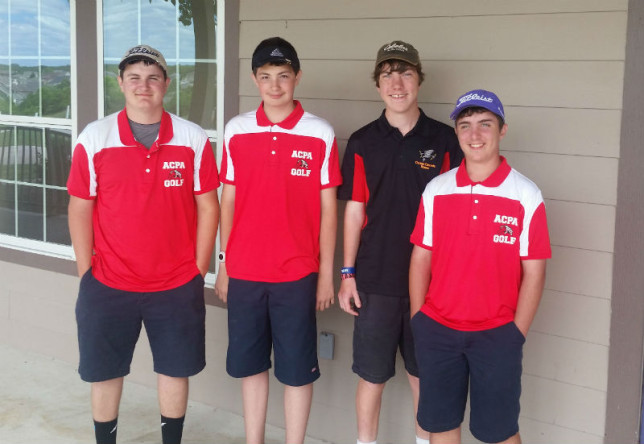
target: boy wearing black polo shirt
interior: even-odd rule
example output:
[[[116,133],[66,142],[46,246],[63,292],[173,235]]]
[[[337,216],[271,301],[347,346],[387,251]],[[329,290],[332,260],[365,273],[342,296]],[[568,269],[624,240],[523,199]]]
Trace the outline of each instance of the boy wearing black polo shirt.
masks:
[[[431,433],[431,444],[458,444],[461,440],[460,429],[469,392],[470,400],[470,430],[478,440],[488,443],[520,444],[518,419],[522,366],[522,347],[538,306],[544,285],[546,260],[551,254],[544,202],[540,191],[535,184],[512,168],[499,153],[499,145],[507,130],[503,106],[495,94],[484,90],[473,90],[460,97],[450,117],[455,120],[456,132],[466,160],[458,167],[431,181],[423,194],[411,240],[414,244],[410,268],[410,287],[412,322],[420,377],[419,424]]]
[[[241,378],[246,438],[248,444],[263,444],[268,396],[268,370],[271,366],[271,347],[274,352],[275,376],[284,386],[284,402],[287,444],[303,443],[312,399],[312,384],[319,376],[317,353],[316,308],[323,311],[333,303],[334,293],[332,273],[337,220],[336,188],[341,181],[334,131],[327,122],[305,111],[292,96],[302,74],[297,54],[292,45],[283,39],[276,37],[261,41],[252,55],[253,80],[263,101],[257,110],[239,115],[227,123],[224,134],[224,152],[220,177],[223,182],[220,267],[215,289],[221,299],[228,302],[229,343],[226,368],[231,376]]]
[[[432,178],[460,163],[462,154],[453,131],[449,126],[427,117],[418,106],[418,92],[424,77],[418,53],[412,45],[401,41],[394,41],[382,46],[378,51],[373,78],[386,108],[379,118],[354,133],[349,140],[342,165],[343,183],[338,192],[338,197],[347,201],[344,218],[344,260],[339,300],[342,309],[355,317],[353,345],[353,370],[359,377],[356,399],[358,430],[358,443],[374,443],[377,436],[382,393],[387,380],[394,376],[397,348],[402,352],[416,408],[418,396],[418,376],[409,321],[408,271],[412,245],[409,241],[422,191]],[[427,443],[427,433],[417,427],[417,443]]]

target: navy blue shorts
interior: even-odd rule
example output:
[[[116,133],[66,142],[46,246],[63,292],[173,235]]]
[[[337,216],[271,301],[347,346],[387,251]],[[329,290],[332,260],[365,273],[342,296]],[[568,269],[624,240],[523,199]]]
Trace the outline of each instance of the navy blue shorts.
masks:
[[[204,279],[198,274],[188,283],[174,289],[155,292],[131,292],[114,289],[103,284],[94,278],[90,269],[81,279],[76,308],[80,357],[79,374],[84,381],[97,382],[125,376],[130,372],[130,364],[143,322],[151,347],[155,372],[172,377],[187,377],[199,373],[205,366],[205,320]]]
[[[363,379],[374,384],[384,383],[395,375],[396,354],[399,348],[403,358],[407,372],[414,376],[418,376],[418,369],[415,356],[413,339],[410,324],[410,316],[409,297],[405,298],[359,292],[362,305],[354,322],[353,345],[353,365],[352,370]]]
[[[518,433],[519,401],[521,391],[522,351],[525,338],[513,322],[489,330],[469,332],[451,329],[433,320],[420,311],[411,321],[414,334],[420,374],[420,396],[417,421],[424,430],[435,433],[445,432],[459,427],[463,420],[468,393],[468,381],[470,398],[470,431],[480,441],[491,443],[501,442]]]
[[[275,364],[275,376],[282,383],[291,386],[302,386],[314,382],[320,375],[317,356],[316,302],[317,280],[317,272],[296,281],[277,283],[258,282],[235,279],[229,279],[228,298],[228,320],[229,342],[226,365],[227,371],[232,377],[241,378],[256,375],[271,368],[271,348],[273,348]]]

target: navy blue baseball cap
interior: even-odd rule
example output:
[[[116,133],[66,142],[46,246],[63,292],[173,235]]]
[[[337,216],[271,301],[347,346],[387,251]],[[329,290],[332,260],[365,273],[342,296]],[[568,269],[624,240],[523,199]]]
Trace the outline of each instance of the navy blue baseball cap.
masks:
[[[500,117],[505,122],[504,108],[499,98],[492,92],[480,89],[476,89],[468,92],[459,97],[459,98],[454,109],[450,115],[450,119],[455,120],[460,113],[465,109],[475,107],[480,107],[486,109]]]
[[[252,57],[251,66],[253,70],[262,66],[268,63],[286,63],[293,66],[294,70],[299,70],[299,60],[295,50],[285,45],[275,44],[276,45],[265,46],[256,50]]]

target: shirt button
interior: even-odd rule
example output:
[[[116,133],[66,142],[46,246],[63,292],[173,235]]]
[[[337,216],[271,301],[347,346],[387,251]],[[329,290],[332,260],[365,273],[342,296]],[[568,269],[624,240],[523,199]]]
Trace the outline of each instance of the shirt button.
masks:
[[[475,202],[473,203],[479,203],[478,199],[477,199],[473,201]]]
[[[273,140],[276,141],[277,139],[276,135],[275,137],[274,135]]]
[[[145,170],[147,174],[148,173],[150,172],[150,169],[147,169]]]
[[[476,220],[477,218],[476,214],[474,217],[473,215],[473,219]]]
[[[274,151],[272,151],[271,154],[274,155],[277,153]]]
[[[145,157],[149,159],[151,156],[149,154]]]

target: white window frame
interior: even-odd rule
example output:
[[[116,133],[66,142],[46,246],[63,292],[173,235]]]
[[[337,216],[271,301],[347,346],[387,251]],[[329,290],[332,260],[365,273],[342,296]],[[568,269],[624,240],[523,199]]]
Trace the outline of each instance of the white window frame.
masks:
[[[48,242],[29,239],[0,233],[0,246],[17,250],[59,258],[75,260],[72,247]],[[72,118],[68,119],[41,117],[34,117],[14,115],[0,115],[0,125],[13,126],[36,126],[40,128],[67,129],[72,131],[72,140],[76,139],[77,116],[72,112]],[[70,41],[70,70],[74,73],[76,60],[74,35],[76,24],[75,15],[76,0],[70,0],[70,26],[71,30]],[[74,110],[76,103],[76,80],[74,75],[71,75],[71,106]],[[44,222],[46,225],[46,208],[42,208],[44,212]],[[40,15],[40,5],[43,0],[39,0],[38,9]],[[16,185],[22,184],[16,180]],[[45,183],[41,187],[45,189]],[[40,32],[38,37],[40,42]]]
[[[224,123],[224,89],[225,59],[225,0],[217,0],[216,58],[217,72],[217,103],[216,129],[205,129],[214,146],[218,146],[218,141],[222,140]],[[64,259],[75,260],[74,252],[71,246],[63,245],[0,234],[0,247],[5,247],[27,252]],[[78,136],[78,113],[73,111],[71,119],[49,118],[39,118],[35,119],[27,116],[18,116],[0,115],[0,125],[28,125],[32,126],[36,123],[43,128],[60,128],[71,129],[72,141],[76,140]],[[96,27],[98,51],[97,56],[97,87],[98,117],[104,117],[103,50],[103,0],[96,0]],[[76,31],[76,0],[70,0],[70,58],[71,72],[76,73],[77,64]],[[73,110],[78,110],[78,83],[75,75],[71,76],[71,106]],[[211,286],[214,284],[214,276],[211,272],[207,274],[206,283]],[[221,154],[216,152],[216,158],[220,160]],[[214,251],[218,250],[218,242]]]

